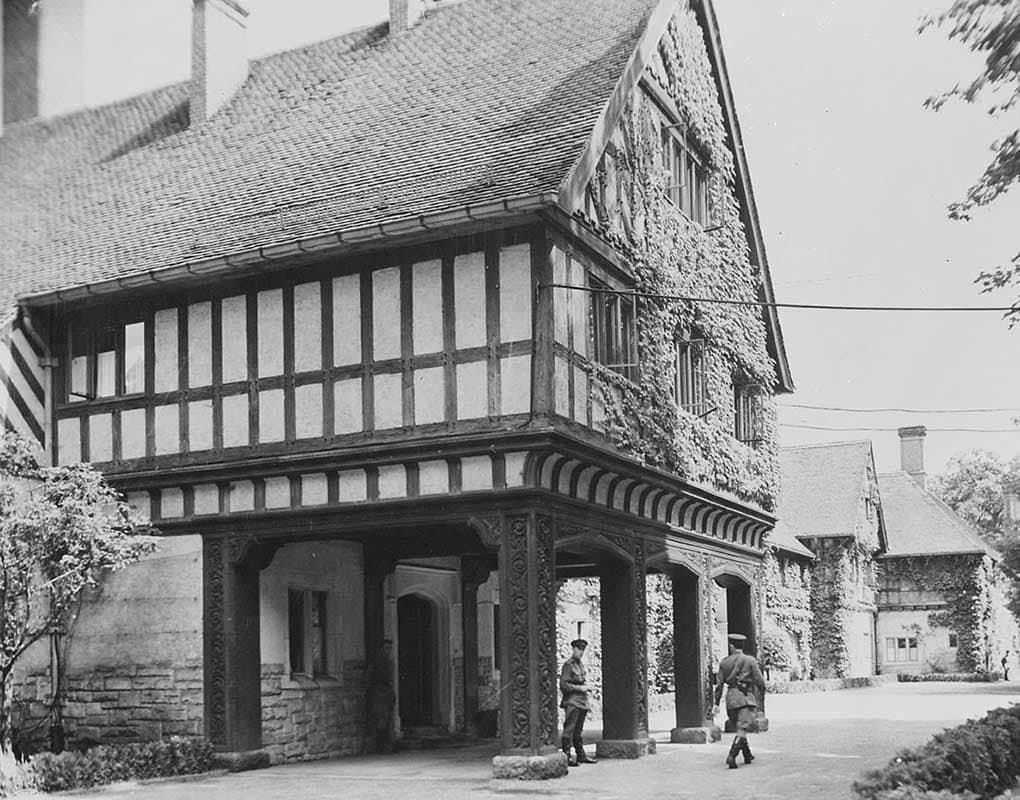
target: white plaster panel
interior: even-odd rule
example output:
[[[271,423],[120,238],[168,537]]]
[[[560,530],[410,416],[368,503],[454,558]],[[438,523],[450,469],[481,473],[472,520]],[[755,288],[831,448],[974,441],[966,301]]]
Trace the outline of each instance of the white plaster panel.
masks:
[[[212,330],[211,325],[212,307],[210,301],[188,305],[188,386],[193,387],[209,386],[212,382]]]
[[[338,494],[340,502],[364,502],[367,498],[367,481],[365,471],[360,469],[344,470],[338,473]]]
[[[455,346],[459,349],[470,347],[482,346],[486,345],[486,314],[484,252],[476,252],[457,256],[454,261],[455,336]]]
[[[179,488],[169,488],[161,490],[161,517],[167,519],[182,517],[184,512],[183,501],[183,491]]]
[[[573,419],[584,425],[588,424],[587,402],[589,393],[588,376],[584,370],[574,366],[574,390]]]
[[[94,462],[104,462],[111,461],[113,456],[112,443],[112,413],[90,415],[89,422],[89,461]]]
[[[173,308],[157,311],[154,316],[154,386],[156,392],[176,391],[179,387],[178,377],[179,359],[178,336],[178,310]]]
[[[283,373],[283,289],[260,291],[257,296],[257,310],[258,376],[263,377],[279,375]]]
[[[297,439],[322,437],[323,417],[322,385],[318,383],[295,386],[295,415],[296,435]]]
[[[289,478],[282,476],[278,476],[265,479],[265,505],[267,509],[273,509],[290,507],[291,503],[291,495],[290,482]]]
[[[573,349],[585,357],[589,357],[590,341],[590,308],[591,296],[589,292],[577,290],[568,290],[570,309],[570,323],[572,335]],[[587,285],[586,267],[575,259],[570,259],[569,266],[568,281],[570,285],[579,286]]]
[[[555,288],[553,292],[554,318],[554,340],[567,347],[569,332],[570,291],[562,288]],[[567,256],[560,248],[552,247],[553,282],[557,284],[564,284],[568,283],[567,266]]]
[[[527,456],[527,452],[514,452],[504,454],[506,482],[508,488],[511,488],[525,485],[524,469]]]
[[[81,461],[81,427],[80,420],[76,417],[58,420],[58,463],[62,465],[77,463]]]
[[[357,273],[334,278],[332,285],[334,364],[338,366],[362,363],[360,276]]]
[[[571,412],[571,407],[569,393],[569,365],[566,359],[557,356],[554,360],[554,382],[555,412],[565,417],[569,417]]]
[[[500,320],[500,339],[504,342],[532,339],[532,313],[533,301],[531,279],[531,249],[529,243],[503,248],[500,252],[499,274]]]
[[[416,425],[440,422],[445,421],[445,404],[444,371],[442,367],[414,370],[414,417]]]
[[[487,456],[474,456],[461,459],[461,485],[462,491],[470,491],[489,490],[493,489],[491,459]]]
[[[294,356],[296,372],[318,370],[322,369],[322,331],[321,308],[321,285],[317,282],[311,282],[294,286],[294,333],[295,347]]]
[[[254,510],[254,485],[252,481],[244,480],[232,482],[230,486],[229,499],[230,511],[235,512],[250,511]]]
[[[149,492],[128,492],[125,499],[129,507],[137,513],[143,520],[147,522],[151,520],[151,500]]]
[[[154,409],[154,422],[155,454],[159,455],[176,453],[180,451],[179,409],[176,404],[158,405]]]
[[[386,465],[378,467],[378,483],[380,499],[405,497],[407,493],[406,486],[406,471],[404,466],[400,464]]]
[[[263,443],[282,441],[285,437],[284,404],[284,391],[280,389],[259,391],[259,441]]]
[[[247,318],[246,297],[241,295],[224,298],[221,302],[221,339],[222,361],[222,380],[226,383],[247,380],[248,376],[247,357]]]
[[[225,395],[222,400],[223,410],[222,416],[223,420],[223,447],[230,447],[247,446],[249,442],[249,394]]]
[[[456,365],[457,402],[457,413],[458,419],[472,419],[488,416],[487,361],[477,361]]]
[[[211,450],[213,446],[213,414],[212,399],[188,402],[189,425],[188,427],[189,447],[191,451]]]
[[[195,515],[207,515],[219,513],[219,488],[214,484],[203,484],[197,485],[193,488],[193,503]]]
[[[120,418],[121,434],[121,454],[124,459],[138,458],[146,456],[146,413],[144,409],[129,409],[121,412]]]
[[[363,417],[362,378],[355,378],[336,381],[334,385],[334,430],[336,434],[343,434],[359,432],[364,429]]]
[[[374,399],[375,429],[379,430],[383,429],[401,427],[403,423],[403,400],[402,377],[401,373],[383,373],[374,376]]]
[[[376,361],[386,359],[399,358],[401,354],[400,274],[400,267],[392,267],[373,271],[372,276],[373,332],[373,357]]]
[[[419,495],[446,494],[449,490],[449,464],[445,461],[428,461],[419,463]]]
[[[591,405],[592,427],[602,432],[606,431],[606,410],[600,392],[594,389],[591,393]]]
[[[300,475],[301,491],[301,506],[311,506],[322,505],[328,502],[328,487],[326,475],[322,473]]]
[[[443,343],[442,265],[440,260],[431,260],[414,264],[412,268],[413,350],[415,354],[432,353],[442,351]]]
[[[505,415],[523,413],[528,413],[531,408],[531,355],[520,355],[500,359],[500,414]]]

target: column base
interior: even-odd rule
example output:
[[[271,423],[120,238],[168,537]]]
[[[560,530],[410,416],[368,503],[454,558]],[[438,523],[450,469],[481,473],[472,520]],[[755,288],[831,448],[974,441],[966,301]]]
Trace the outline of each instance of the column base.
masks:
[[[213,754],[212,763],[218,768],[227,770],[231,772],[238,772],[271,767],[270,755],[268,751],[264,749],[257,750],[217,752]]]
[[[763,733],[768,731],[769,727],[769,722],[767,717],[763,715],[759,715],[749,732],[754,733]],[[725,733],[735,733],[736,731],[735,725],[731,721],[727,720],[725,724]]]
[[[675,728],[671,730],[670,739],[671,743],[703,744],[715,742],[721,739],[721,729],[713,724],[700,727],[693,727]]]
[[[656,743],[654,739],[648,738],[641,739],[615,739],[598,741],[596,745],[596,755],[600,758],[636,759],[648,755],[656,754]]]
[[[540,755],[498,755],[493,758],[493,777],[499,779],[524,780],[543,780],[562,777],[567,775],[567,756],[560,750],[551,753]]]

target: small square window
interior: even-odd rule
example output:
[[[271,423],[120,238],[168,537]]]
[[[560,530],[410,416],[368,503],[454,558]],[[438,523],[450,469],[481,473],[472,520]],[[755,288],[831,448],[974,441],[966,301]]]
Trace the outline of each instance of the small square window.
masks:
[[[958,648],[958,635],[955,633],[949,633],[948,637],[949,641],[949,648]]]

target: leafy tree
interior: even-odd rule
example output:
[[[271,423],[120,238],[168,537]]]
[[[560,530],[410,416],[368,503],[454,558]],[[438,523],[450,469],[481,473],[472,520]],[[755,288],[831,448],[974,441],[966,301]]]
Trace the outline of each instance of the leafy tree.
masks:
[[[1006,533],[1005,495],[1012,492],[1020,493],[1020,456],[1006,464],[996,453],[984,450],[972,450],[955,456],[950,459],[945,473],[935,477],[932,483],[932,489],[940,498],[977,529],[988,543],[997,547],[1002,544]]]
[[[924,18],[920,31],[933,27],[946,28],[949,39],[958,41],[984,58],[983,69],[970,83],[959,84],[943,94],[929,98],[925,105],[937,111],[949,100],[957,99],[972,103],[983,97],[989,100],[988,113],[997,118],[1016,108],[1020,100],[1020,4],[1013,0],[955,0],[943,14]],[[991,144],[993,159],[975,184],[970,187],[965,198],[949,207],[950,218],[968,220],[973,209],[991,204],[1020,180],[1020,129],[1008,133]],[[1020,252],[1008,264],[979,275],[977,280],[986,291],[1009,286],[1020,286]],[[1013,325],[1020,320],[1020,301],[1008,315]]]
[[[86,590],[98,586],[107,572],[126,566],[155,549],[154,530],[140,520],[97,470],[86,464],[58,467],[42,467],[26,442],[10,432],[0,439],[0,745],[7,745],[11,734],[9,722],[13,670],[26,650],[48,634],[65,630],[72,620],[74,608]]]

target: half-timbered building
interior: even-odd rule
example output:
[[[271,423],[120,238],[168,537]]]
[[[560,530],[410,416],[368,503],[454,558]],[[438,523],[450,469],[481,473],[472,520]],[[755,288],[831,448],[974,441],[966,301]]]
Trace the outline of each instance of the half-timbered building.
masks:
[[[81,612],[68,652],[63,718],[73,738],[142,738],[177,733],[207,736],[221,752],[268,751],[275,761],[362,752],[366,747],[366,668],[385,638],[396,640],[399,726],[470,732],[496,707],[502,748],[494,773],[538,778],[566,771],[557,733],[555,584],[558,577],[600,578],[604,717],[600,753],[633,757],[648,752],[644,581],[650,570],[670,574],[674,589],[678,741],[703,729],[713,624],[712,586],[725,586],[727,624],[754,639],[763,612],[758,573],[771,527],[776,454],[772,395],[792,388],[714,13],[708,0],[465,0],[457,4],[390,0],[390,22],[248,63],[242,46],[246,12],[232,0],[193,0],[191,79],[98,107],[74,107],[43,63],[53,34],[99,10],[86,3],[5,2],[5,119],[0,144],[0,298],[7,315],[2,392],[5,425],[37,440],[56,463],[93,462],[164,533],[160,553],[111,579]],[[46,659],[22,683],[46,699]]]

